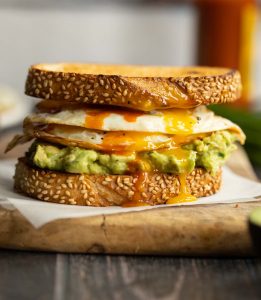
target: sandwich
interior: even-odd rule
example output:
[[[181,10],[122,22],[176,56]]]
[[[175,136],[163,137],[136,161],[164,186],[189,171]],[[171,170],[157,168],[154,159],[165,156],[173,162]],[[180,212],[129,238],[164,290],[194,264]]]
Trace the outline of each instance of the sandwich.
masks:
[[[14,187],[16,191],[40,200],[65,204],[95,206],[133,206],[167,204],[194,201],[198,198],[212,195],[220,189],[222,177],[222,167],[236,147],[236,143],[244,143],[246,137],[239,127],[227,119],[215,115],[206,105],[232,102],[239,98],[241,93],[241,81],[239,71],[221,68],[193,67],[161,67],[118,65],[74,64],[62,63],[58,64],[42,64],[34,65],[29,69],[25,87],[25,94],[38,100],[34,112],[25,118],[23,125],[23,134],[14,137],[7,147],[6,152],[19,144],[33,141],[26,154],[18,160],[14,177]]]

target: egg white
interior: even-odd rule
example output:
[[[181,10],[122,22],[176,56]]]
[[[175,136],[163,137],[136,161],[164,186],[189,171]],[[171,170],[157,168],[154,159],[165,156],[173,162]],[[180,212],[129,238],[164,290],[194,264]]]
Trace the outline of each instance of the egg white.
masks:
[[[168,128],[164,119],[164,111],[155,111],[151,113],[145,113],[137,117],[135,121],[129,123],[119,112],[115,111],[104,118],[103,125],[99,128],[91,128],[94,129],[98,129],[104,131],[126,131],[149,132],[153,132],[169,134]],[[216,115],[205,107],[201,106],[193,110],[192,113],[195,123],[191,129],[190,134],[195,134],[211,132],[221,130],[233,130],[238,132],[242,132],[237,125],[226,119]],[[85,128],[85,120],[91,110],[90,109],[86,110],[66,110],[56,113],[34,113],[27,117],[27,121],[32,123],[53,124],[57,124],[81,127]],[[172,128],[174,134],[179,134],[179,128]],[[184,132],[180,133],[184,135]]]

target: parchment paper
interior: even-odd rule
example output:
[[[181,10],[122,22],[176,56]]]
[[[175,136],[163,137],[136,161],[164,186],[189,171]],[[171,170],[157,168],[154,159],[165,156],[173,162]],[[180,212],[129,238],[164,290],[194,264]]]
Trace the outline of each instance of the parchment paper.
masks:
[[[7,209],[17,209],[33,226],[37,228],[53,220],[64,218],[73,218],[109,214],[122,213],[152,209],[156,209],[164,206],[150,206],[125,208],[119,207],[104,207],[104,208],[76,206],[49,203],[40,201],[20,195],[13,191],[13,178],[15,161],[0,161],[0,205],[5,207]],[[252,201],[261,199],[261,183],[256,182],[239,176],[234,173],[229,169],[225,167],[223,173],[223,181],[221,189],[217,194],[209,197],[201,198],[194,202],[184,203],[166,206],[185,205],[194,205],[220,203],[235,203]]]

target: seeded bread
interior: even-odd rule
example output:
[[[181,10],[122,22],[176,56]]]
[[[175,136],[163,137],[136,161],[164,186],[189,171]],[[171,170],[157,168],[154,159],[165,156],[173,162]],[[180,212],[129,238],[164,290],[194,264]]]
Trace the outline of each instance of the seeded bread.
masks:
[[[25,89],[25,93],[30,96],[50,100],[54,100],[66,102],[74,102],[90,104],[101,104],[122,106],[147,111],[158,109],[164,109],[173,107],[180,108],[185,108],[216,103],[224,103],[234,101],[240,97],[241,91],[241,79],[238,71],[222,68],[192,67],[176,68],[178,67],[160,67],[117,65],[75,64],[69,64],[61,63],[59,64],[42,64],[34,65],[29,69]]]
[[[20,158],[16,166],[15,177],[15,189],[19,192],[40,200],[65,204],[92,206],[102,206],[123,205],[124,203],[132,201],[134,195],[136,191],[135,184],[137,180],[137,175],[87,175],[63,173],[35,168],[31,166],[27,163],[26,158]],[[178,176],[158,173],[149,175],[143,187],[143,191],[140,194],[142,201],[151,205],[164,204],[171,198],[177,195],[180,189],[180,185]],[[209,196],[215,193],[219,190],[221,182],[221,169],[214,175],[201,168],[196,168],[193,172],[186,177],[186,181],[192,195],[199,197]]]

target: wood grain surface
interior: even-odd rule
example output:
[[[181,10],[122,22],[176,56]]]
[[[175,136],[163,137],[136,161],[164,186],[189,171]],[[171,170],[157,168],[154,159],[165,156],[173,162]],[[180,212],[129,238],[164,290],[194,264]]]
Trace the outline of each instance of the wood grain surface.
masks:
[[[55,254],[1,250],[0,255],[0,300],[12,300],[23,299],[28,300],[43,299],[64,300],[74,299],[81,300],[87,299],[104,300],[119,299],[130,300],[154,300],[158,299],[167,300],[185,300],[189,299],[198,300],[246,300],[259,300],[261,293],[261,259],[234,259],[228,258],[224,259],[210,258],[212,259],[139,256],[79,255],[73,254]]]
[[[247,224],[247,216],[253,208],[260,205],[260,201],[251,203],[205,205],[154,209],[147,211],[113,215],[100,216],[87,218],[67,219],[56,220],[36,229],[17,211],[10,211],[0,207],[0,247],[5,248],[28,250],[36,250],[66,252],[93,253],[134,254],[195,255],[213,256],[218,255],[242,256],[252,254],[252,247]],[[256,180],[256,178],[249,162],[243,151],[239,150],[232,157],[229,164],[232,169],[239,174]]]

